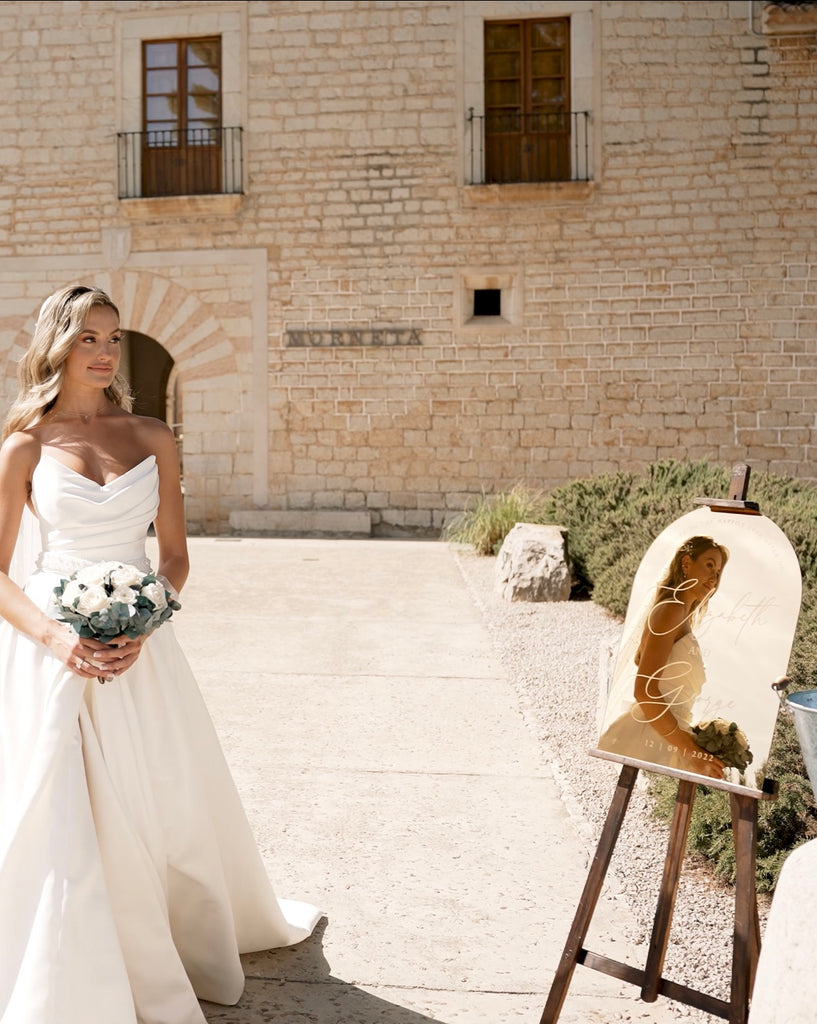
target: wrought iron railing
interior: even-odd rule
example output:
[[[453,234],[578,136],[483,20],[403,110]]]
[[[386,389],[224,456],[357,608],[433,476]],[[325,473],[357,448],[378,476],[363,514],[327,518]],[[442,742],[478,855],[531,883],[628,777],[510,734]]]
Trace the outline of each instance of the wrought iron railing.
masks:
[[[189,128],[185,130],[158,130],[117,133],[118,156],[119,199],[210,194],[241,194],[243,190],[243,160],[242,129],[238,127],[222,128]]]
[[[478,115],[470,107],[467,118],[469,140],[467,144],[468,184],[504,184],[529,182],[590,181],[590,113],[584,112],[523,114],[519,112]]]

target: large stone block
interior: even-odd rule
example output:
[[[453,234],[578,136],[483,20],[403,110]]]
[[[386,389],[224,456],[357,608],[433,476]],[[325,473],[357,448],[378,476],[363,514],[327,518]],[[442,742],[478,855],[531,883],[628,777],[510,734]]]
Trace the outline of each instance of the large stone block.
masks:
[[[569,599],[572,582],[568,562],[566,536],[562,528],[557,526],[517,523],[506,536],[498,556],[495,573],[495,588],[505,599],[513,601],[565,601]]]

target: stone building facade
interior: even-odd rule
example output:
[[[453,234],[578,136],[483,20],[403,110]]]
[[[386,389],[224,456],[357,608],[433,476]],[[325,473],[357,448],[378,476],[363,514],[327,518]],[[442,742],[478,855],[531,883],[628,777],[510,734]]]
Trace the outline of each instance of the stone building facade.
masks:
[[[64,283],[93,282],[110,291],[120,308],[135,377],[146,374],[144,409],[166,416],[178,428],[190,529],[209,533],[245,530],[433,531],[476,495],[524,482],[547,488],[581,476],[672,458],[707,459],[815,479],[817,341],[817,18],[810,5],[723,0],[662,2],[551,0],[272,0],[165,2],[159,0],[29,0],[0,4],[0,124],[0,405],[13,396],[16,361],[29,340],[41,299]],[[505,86],[488,86],[486,26],[559,21],[571,120],[563,170],[486,172],[486,106]],[[234,131],[230,167],[214,186],[152,191],[147,163],[146,134],[149,51],[144,44],[218,39],[218,125]],[[144,146],[132,176],[127,139]]]

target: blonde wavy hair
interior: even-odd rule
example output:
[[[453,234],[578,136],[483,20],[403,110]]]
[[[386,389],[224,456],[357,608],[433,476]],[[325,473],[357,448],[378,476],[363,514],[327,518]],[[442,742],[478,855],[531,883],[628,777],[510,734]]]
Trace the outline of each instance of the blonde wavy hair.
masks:
[[[664,576],[657,586],[655,604],[674,596],[678,588],[682,586],[685,580],[683,568],[683,559],[688,556],[694,561],[710,549],[720,552],[722,559],[721,573],[725,567],[729,557],[729,553],[725,546],[718,543],[711,537],[701,535],[690,537],[676,550]]]
[[[119,311],[109,296],[98,288],[79,285],[65,287],[50,295],[42,304],[31,343],[18,364],[18,394],[7,415],[3,430],[3,440],[16,431],[30,427],[51,409],[61,390],[64,374],[65,361],[82,331],[89,311],[96,306],[108,307],[119,317]],[[128,411],[133,407],[130,389],[124,377],[117,373],[110,385],[105,390],[106,396],[115,404]]]
[[[711,537],[698,535],[688,538],[675,552],[663,577],[657,585],[655,594],[646,616],[644,630],[649,628],[650,615],[659,604],[669,601],[677,601],[677,593],[687,583],[683,569],[683,560],[688,555],[693,561],[709,550],[719,551],[722,558],[721,574],[729,558],[729,550],[723,545],[718,543]],[[704,600],[692,603],[690,625],[697,625],[705,612],[709,599],[717,589],[717,585]],[[642,632],[640,642],[634,658],[635,662],[639,663],[644,641],[644,632]]]

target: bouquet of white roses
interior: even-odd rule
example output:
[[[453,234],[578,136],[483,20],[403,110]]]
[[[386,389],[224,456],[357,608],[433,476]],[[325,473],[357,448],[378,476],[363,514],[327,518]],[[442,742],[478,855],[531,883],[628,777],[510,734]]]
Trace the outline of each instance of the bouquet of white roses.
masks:
[[[735,722],[729,722],[724,719],[718,718],[701,722],[691,728],[696,741],[704,750],[722,760],[727,768],[736,768],[742,773],[753,760],[753,755],[749,747],[748,738]]]
[[[182,606],[154,573],[145,573],[132,565],[112,561],[93,564],[80,569],[67,579],[63,579],[54,590],[58,618],[72,627],[79,636],[94,639],[106,643],[121,635],[133,638],[149,634]]]

